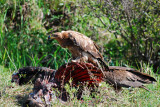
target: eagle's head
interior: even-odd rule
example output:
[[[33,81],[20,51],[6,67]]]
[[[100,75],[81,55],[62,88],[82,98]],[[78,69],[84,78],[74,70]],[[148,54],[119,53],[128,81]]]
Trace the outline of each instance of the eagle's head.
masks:
[[[50,40],[55,39],[62,39],[63,37],[62,33],[58,32],[54,33],[48,36],[49,41]]]
[[[66,31],[61,31],[63,32],[58,32],[54,33],[49,36],[48,37],[49,40],[56,39],[57,40],[68,39],[70,36],[69,37],[70,33]]]

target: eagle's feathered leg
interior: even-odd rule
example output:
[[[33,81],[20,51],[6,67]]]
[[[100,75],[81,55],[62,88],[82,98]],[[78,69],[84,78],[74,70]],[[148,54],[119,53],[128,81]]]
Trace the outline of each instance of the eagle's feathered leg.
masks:
[[[102,68],[101,64],[106,68],[104,69],[109,71],[109,69],[107,65],[105,64],[106,63],[101,60],[93,57],[91,56],[93,55],[86,53],[88,52],[82,52],[81,56],[80,57],[76,57],[76,59],[70,61],[73,63],[78,63],[76,62],[81,63],[87,63],[87,62],[91,63],[96,66],[99,67],[105,78],[103,67]],[[73,56],[73,58],[74,58],[74,57]]]

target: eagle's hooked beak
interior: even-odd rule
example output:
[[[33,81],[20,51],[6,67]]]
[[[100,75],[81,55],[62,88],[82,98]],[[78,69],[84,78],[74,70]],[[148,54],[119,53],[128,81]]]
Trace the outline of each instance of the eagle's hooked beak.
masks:
[[[51,35],[49,35],[48,38],[48,40],[51,40]]]
[[[56,39],[55,38],[59,35],[55,34],[50,35],[48,36],[48,40]]]

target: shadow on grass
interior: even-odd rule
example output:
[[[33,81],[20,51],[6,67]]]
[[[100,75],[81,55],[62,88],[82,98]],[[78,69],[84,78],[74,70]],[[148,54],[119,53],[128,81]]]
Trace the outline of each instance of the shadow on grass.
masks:
[[[30,96],[26,94],[24,95],[18,95],[15,97],[17,100],[18,105],[22,107],[45,107],[45,105],[40,103],[39,103],[30,97],[28,97]]]
[[[18,100],[17,101],[18,105],[22,107],[29,107],[27,104],[28,94],[24,94],[26,95],[18,95],[14,97]]]

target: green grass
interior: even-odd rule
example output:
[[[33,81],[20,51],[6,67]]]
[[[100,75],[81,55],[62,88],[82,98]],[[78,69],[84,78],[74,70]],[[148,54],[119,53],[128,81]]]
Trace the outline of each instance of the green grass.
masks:
[[[102,84],[106,88],[100,87],[100,93],[95,93],[95,99],[93,99],[88,95],[87,90],[84,96],[84,101],[82,102],[74,98],[70,99],[67,103],[63,104],[57,100],[53,103],[53,106],[86,106],[90,105],[103,106],[148,106],[153,107],[160,106],[160,75],[154,74],[152,70],[148,70],[149,66],[141,65],[145,64],[145,60],[135,60],[141,58],[141,56],[134,55],[134,50],[141,50],[141,52],[151,52],[147,55],[159,58],[158,48],[159,47],[159,30],[158,23],[159,19],[158,8],[159,4],[158,0],[147,0],[142,2],[134,1],[134,6],[136,6],[133,10],[134,17],[130,17],[133,26],[129,27],[127,23],[128,22],[124,16],[123,4],[116,0],[114,2],[106,3],[106,0],[95,1],[91,0],[30,0],[1,0],[0,3],[0,65],[0,107],[9,107],[22,106],[24,101],[29,93],[32,92],[32,85],[17,86],[17,85],[11,83],[11,76],[13,72],[17,72],[16,69],[26,66],[43,66],[58,69],[63,64],[70,60],[71,56],[67,49],[62,48],[54,41],[50,43],[47,41],[48,32],[53,31],[53,32],[65,30],[74,30],[82,33],[92,38],[102,49],[102,53],[105,59],[108,61],[109,65],[124,66],[131,65],[137,68],[143,68],[145,72],[156,78],[157,83],[148,85],[146,86],[152,91],[151,93],[142,89],[133,89],[133,91],[126,89],[121,93],[116,94],[111,87],[106,84]],[[135,38],[135,43],[139,43],[136,48],[131,48],[129,43],[122,37],[125,36],[131,41],[133,40],[131,35],[131,28],[133,29]],[[73,89],[68,88],[68,91],[72,93]],[[90,100],[92,100],[92,104],[90,104]],[[133,55],[137,58],[132,58]],[[151,62],[156,62],[157,61],[149,61]],[[150,37],[152,41],[150,43]],[[118,101],[114,101],[115,98]]]
[[[73,96],[73,92],[78,91],[74,88],[70,88],[70,87],[66,85],[66,88],[70,95],[70,100],[66,103],[64,103],[60,102],[57,98],[53,103],[52,101],[52,106],[63,106],[61,107],[68,106],[77,106],[81,107],[88,106],[110,106],[121,107],[125,106],[130,107],[156,107],[160,106],[160,76],[159,76],[155,74],[151,73],[152,76],[156,78],[157,82],[154,84],[150,84],[145,86],[152,92],[149,92],[143,89],[138,88],[134,88],[130,89],[124,88],[124,90],[123,91],[119,93],[115,93],[115,91],[107,84],[102,82],[100,87],[98,88],[99,92],[100,93],[94,93],[95,98],[92,98],[88,89],[85,90],[83,96],[84,101],[78,100]],[[11,76],[14,71],[11,71],[10,68],[4,68],[4,66],[0,66],[0,107],[21,107],[27,98],[28,94],[32,92],[33,85],[31,84],[20,86],[17,85],[13,83],[11,83]]]

